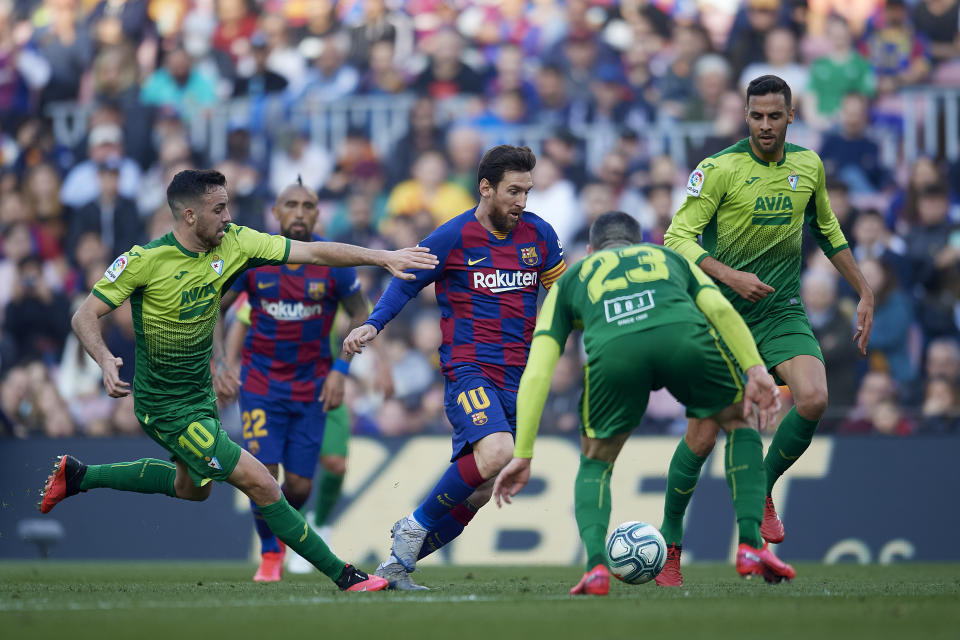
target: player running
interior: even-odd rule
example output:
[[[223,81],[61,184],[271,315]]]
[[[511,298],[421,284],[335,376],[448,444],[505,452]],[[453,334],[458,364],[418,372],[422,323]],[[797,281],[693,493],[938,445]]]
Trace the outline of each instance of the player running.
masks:
[[[241,293],[248,297],[228,335],[225,366],[219,366],[213,383],[220,401],[232,399],[237,393],[238,383],[244,447],[267,467],[273,477],[278,479],[280,462],[284,468],[283,494],[294,509],[300,510],[311,494],[318,456],[327,436],[326,423],[327,411],[341,406],[349,359],[332,359],[330,336],[338,306],[343,305],[355,327],[366,319],[370,306],[362,291],[353,267],[286,264],[246,270],[222,298],[221,308],[229,308]],[[317,195],[298,180],[281,191],[272,210],[284,237],[300,241],[325,240],[312,234],[319,213]],[[261,542],[261,562],[253,580],[259,582],[281,581],[285,548],[270,529],[256,505],[251,504],[256,530]],[[334,431],[340,441],[345,456],[346,438],[342,429]],[[234,374],[241,356],[240,379]]]
[[[540,283],[548,289],[566,268],[557,234],[547,222],[524,209],[536,159],[528,148],[503,145],[487,150],[478,167],[479,205],[441,225],[422,242],[441,259],[437,267],[416,272],[414,281],[393,280],[364,324],[351,332],[344,343],[343,353],[354,353],[370,342],[416,293],[430,282],[435,282],[443,338],[439,353],[445,381],[445,411],[454,429],[452,463],[433,490],[412,514],[399,520],[392,528],[392,554],[377,568],[377,575],[386,577],[397,589],[422,588],[410,579],[417,560],[449,543],[462,532],[480,507],[490,500],[493,478],[510,459],[516,425],[517,389],[533,334]]]
[[[610,576],[606,561],[605,543],[611,510],[610,474],[621,448],[646,411],[650,390],[666,387],[687,409],[687,416],[711,419],[710,424],[727,432],[726,471],[739,529],[736,569],[740,575],[760,574],[771,581],[794,578],[794,570],[763,548],[759,527],[763,509],[762,445],[759,434],[746,420],[754,403],[759,407],[759,425],[762,429],[779,408],[779,390],[763,364],[747,326],[710,279],[696,265],[669,249],[641,242],[641,231],[637,222],[624,212],[609,212],[598,218],[590,228],[588,256],[571,267],[549,292],[537,322],[529,359],[518,390],[516,445],[513,458],[496,479],[492,494],[499,507],[529,482],[533,447],[553,372],[572,329],[581,328],[586,356],[584,387],[580,400],[582,453],[575,485],[575,516],[587,554],[587,570],[580,582],[570,590],[570,595],[607,595]]]
[[[172,454],[173,463],[152,459],[101,465],[86,465],[68,455],[61,456],[44,488],[39,510],[46,514],[62,499],[90,489],[107,488],[144,493],[160,493],[188,500],[204,500],[211,494],[211,480],[226,481],[246,494],[257,506],[267,525],[284,542],[334,581],[340,590],[367,591],[384,589],[388,582],[376,576],[370,576],[337,558],[282,495],[279,485],[263,464],[228,438],[220,424],[210,371],[212,336],[219,312],[221,294],[245,268],[269,264],[314,264],[340,267],[363,264],[381,265],[400,278],[411,278],[404,270],[432,268],[437,258],[421,247],[390,252],[374,251],[350,245],[322,242],[305,243],[231,224],[224,176],[216,171],[185,170],[175,175],[166,193],[174,218],[174,231],[143,246],[135,246],[115,260],[74,315],[71,323],[80,341],[102,369],[105,389],[112,398],[126,397],[131,387],[117,375],[122,362],[107,349],[98,320],[130,297],[135,325],[137,366],[133,384],[135,412],[145,433]]]
[[[768,542],[778,543],[784,539],[784,528],[776,512],[771,495],[775,482],[807,449],[827,405],[828,394],[823,358],[800,299],[802,226],[807,225],[821,249],[860,297],[854,339],[865,355],[873,320],[874,296],[858,268],[829,203],[822,163],[816,152],[785,142],[787,127],[794,120],[790,87],[779,77],[768,75],[756,78],[748,85],[745,111],[750,137],[702,161],[689,177],[686,199],[665,234],[665,244],[695,263],[720,284],[720,290],[749,325],[763,360],[779,382],[788,385],[795,403],[780,424],[765,457],[766,501],[761,533]],[[682,546],[683,516],[705,459],[715,445],[714,427],[700,428],[692,419],[685,438],[681,441],[671,462],[662,532],[670,548],[667,565],[656,581],[663,586],[679,586],[682,582],[679,563]]]

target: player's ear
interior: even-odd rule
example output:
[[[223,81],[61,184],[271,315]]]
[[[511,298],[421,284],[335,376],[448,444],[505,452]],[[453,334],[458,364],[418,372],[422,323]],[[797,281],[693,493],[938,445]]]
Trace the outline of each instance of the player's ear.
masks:
[[[495,190],[489,181],[485,177],[479,181],[479,191],[482,197],[490,197]]]
[[[788,124],[792,124],[794,122],[795,112],[795,108],[791,107],[788,111],[788,115],[787,122]]]
[[[586,252],[588,256],[594,252],[594,248],[588,243],[586,247]]]

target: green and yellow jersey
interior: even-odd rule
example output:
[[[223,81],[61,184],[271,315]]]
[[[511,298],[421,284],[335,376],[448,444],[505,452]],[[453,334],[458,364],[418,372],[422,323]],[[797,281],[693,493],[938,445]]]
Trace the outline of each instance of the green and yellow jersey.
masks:
[[[129,297],[131,302],[136,338],[136,365],[133,385],[136,413],[142,420],[150,414],[158,416],[182,412],[197,404],[215,401],[210,370],[213,331],[219,315],[221,294],[243,270],[263,265],[285,263],[290,253],[290,240],[281,236],[274,236],[236,225],[229,225],[220,245],[204,254],[184,249],[171,232],[143,246],[135,246],[115,260],[91,292],[114,309]]]
[[[753,273],[777,290],[755,304],[742,298],[726,285],[720,284],[720,289],[746,321],[751,325],[784,309],[803,309],[800,299],[802,226],[806,224],[824,253],[830,257],[848,246],[837,220],[831,209],[825,185],[823,164],[816,152],[786,143],[783,161],[776,163],[765,163],[754,154],[747,138],[701,162],[691,175],[687,187],[687,197],[675,216],[665,236],[665,244],[698,264],[708,255],[734,269]]]
[[[562,347],[572,329],[583,329],[583,343],[588,356],[604,343],[625,334],[646,330],[666,324],[689,323],[705,326],[709,323],[694,302],[701,287],[716,287],[700,269],[672,250],[650,244],[639,244],[594,252],[570,267],[551,289],[538,316],[534,336],[549,335]]]

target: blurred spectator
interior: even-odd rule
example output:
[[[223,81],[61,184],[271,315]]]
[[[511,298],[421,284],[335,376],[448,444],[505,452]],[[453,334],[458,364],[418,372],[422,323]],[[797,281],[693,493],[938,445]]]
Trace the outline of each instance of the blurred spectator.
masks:
[[[246,97],[250,99],[257,99],[269,94],[281,93],[287,88],[288,82],[285,78],[267,67],[268,58],[271,53],[266,35],[258,32],[252,35],[249,42],[253,68],[249,75],[238,77],[235,81],[233,91],[233,97]]]
[[[916,368],[910,353],[910,333],[915,321],[914,307],[911,299],[900,287],[892,268],[886,263],[872,257],[858,262],[866,281],[876,296],[873,330],[870,337],[871,357],[871,368],[887,371],[901,388],[906,388],[916,375]]]
[[[87,27],[78,12],[79,0],[46,0],[45,4],[50,16],[50,24],[34,33],[33,45],[47,61],[50,67],[50,78],[41,93],[41,102],[45,104],[58,101],[76,100],[79,94],[81,81],[93,58],[93,44]]]
[[[929,53],[924,43],[918,36],[911,25],[907,8],[903,0],[886,0],[879,18],[873,23],[861,46],[861,52],[869,61],[877,75],[877,90],[880,95],[891,95],[900,87],[914,85],[924,80],[930,71]]]
[[[729,64],[720,56],[713,53],[699,57],[694,67],[694,93],[687,105],[682,115],[682,120],[697,122],[711,122],[716,120],[720,114],[724,97],[731,88],[731,70]]]
[[[759,62],[753,62],[744,68],[739,77],[739,87],[745,93],[747,87],[752,80],[763,75],[775,75],[783,79],[791,89],[792,93],[793,104],[797,105],[801,104],[807,91],[809,74],[807,68],[797,63],[797,39],[795,33],[787,27],[777,27],[765,34],[763,46],[764,59]]]
[[[913,270],[909,259],[906,255],[906,245],[903,239],[889,231],[885,224],[882,216],[876,210],[870,209],[859,214],[853,224],[852,232],[848,237],[854,256],[858,262],[872,258],[879,259],[892,268],[897,279],[905,289],[911,288],[913,283]]]
[[[642,227],[643,241],[663,245],[665,232],[669,226],[676,209],[674,201],[674,190],[671,184],[658,182],[650,185],[646,191],[645,205],[644,210],[640,217],[650,222]]]
[[[40,55],[29,41],[30,37],[29,27],[23,23],[15,25],[14,3],[10,0],[0,0],[0,126],[10,128],[22,117],[31,112],[34,106],[34,93],[44,87],[49,80],[51,73],[50,65],[44,57]]]
[[[189,56],[192,67],[200,76],[209,79],[213,85],[214,93],[221,98],[229,96],[232,91],[235,72],[235,61],[229,52],[213,47],[213,37],[218,24],[214,15],[198,8],[192,11],[185,17],[182,27],[182,39],[183,47]]]
[[[571,122],[571,106],[566,78],[559,64],[548,62],[540,66],[535,78],[536,95],[537,93],[535,115],[537,122],[546,127],[569,127]]]
[[[278,194],[300,175],[304,184],[312,189],[319,189],[328,179],[333,168],[333,160],[327,152],[318,145],[312,144],[308,132],[302,129],[288,128],[277,134],[275,147],[271,155],[269,164],[270,168],[269,185],[273,194]]]
[[[373,58],[372,51],[376,43],[389,43],[391,53],[395,56],[394,60],[399,63],[408,60],[413,51],[413,27],[411,18],[396,9],[388,9],[387,4],[384,0],[364,0],[363,7],[364,14],[361,23],[350,28],[349,33],[350,45],[348,59],[351,64],[359,69],[364,69]]]
[[[886,186],[888,179],[886,171],[880,163],[880,153],[878,144],[868,135],[869,117],[869,99],[860,94],[848,94],[842,99],[841,114],[841,130],[825,136],[819,152],[827,175],[834,176],[844,181],[852,193],[867,193],[881,190]]]
[[[740,94],[734,91],[726,91],[719,99],[716,116],[712,119],[713,131],[699,145],[692,139],[688,155],[688,159],[691,163],[700,161],[734,144],[748,135],[744,114],[744,101]]]
[[[176,164],[191,161],[191,151],[188,142],[185,137],[177,135],[170,135],[163,138],[159,147],[157,160],[147,171],[142,178],[136,201],[139,214],[143,217],[147,217],[157,209],[167,205],[166,190],[169,184],[168,176],[170,167]]]
[[[43,227],[44,231],[57,245],[58,254],[64,247],[64,242],[66,235],[66,221],[65,210],[60,199],[61,178],[59,173],[55,167],[47,163],[41,163],[30,168],[24,176],[22,193],[27,206],[32,210],[37,224]]]
[[[574,235],[573,243],[575,248],[573,252],[583,254],[588,242],[590,225],[602,214],[615,209],[615,199],[613,190],[608,183],[600,182],[592,182],[585,185],[580,192],[581,224],[579,229]],[[567,260],[569,264],[574,264],[576,258],[567,251]]]
[[[925,374],[928,379],[941,378],[948,380],[951,384],[956,385],[960,384],[960,349],[956,337],[949,338],[938,338],[931,341],[927,347],[925,358]]]
[[[13,426],[13,436],[23,438],[38,434],[53,438],[75,436],[75,428],[68,409],[59,395],[47,369],[41,362],[32,362],[11,369],[4,380],[0,384],[0,416]]]
[[[827,54],[814,60],[810,66],[809,75],[809,90],[805,95],[803,119],[819,129],[826,129],[835,120],[844,96],[851,93],[872,96],[875,90],[876,77],[868,61],[855,50],[849,25],[844,17],[834,14],[827,19],[826,33],[829,43],[829,50]]]
[[[499,52],[494,61],[494,66],[485,84],[485,92],[488,97],[492,98],[506,91],[519,91],[527,104],[535,104],[537,95],[536,89],[532,82],[527,77],[523,52],[520,47],[512,44],[504,44],[499,47]]]
[[[100,187],[97,175],[99,165],[108,160],[120,160],[119,195],[132,199],[136,198],[141,176],[140,168],[134,160],[123,156],[123,132],[118,124],[100,124],[90,130],[87,141],[88,159],[74,166],[66,176],[61,187],[60,196],[63,204],[77,209],[98,197]]]
[[[258,171],[254,165],[227,159],[217,164],[215,168],[225,175],[232,220],[237,224],[250,227],[261,231],[265,230],[264,217],[270,206],[271,196]],[[291,175],[285,184],[289,184],[296,180],[296,175]]]
[[[406,90],[404,79],[395,61],[393,42],[386,40],[381,40],[371,44],[369,48],[369,57],[364,74],[359,85],[358,93],[372,95],[388,95],[400,93]]]
[[[448,164],[441,151],[427,151],[417,158],[413,166],[411,179],[400,183],[391,191],[386,206],[388,214],[392,216],[410,216],[422,211],[428,211],[438,225],[475,206],[476,202],[471,194],[458,185],[447,180]]]
[[[325,102],[337,101],[352,94],[357,90],[360,79],[358,70],[346,63],[346,52],[349,45],[345,35],[341,33],[332,33],[320,39],[307,39],[301,45],[301,52],[311,62],[307,72],[301,98]]]
[[[16,350],[15,363],[20,364],[37,359],[49,364],[56,362],[62,353],[64,341],[69,331],[69,301],[63,296],[55,295],[44,279],[42,262],[35,256],[29,255],[20,259],[11,297],[4,314],[4,332],[12,341]]]
[[[72,214],[69,223],[68,246],[75,247],[79,237],[83,232],[98,232],[112,255],[119,255],[134,245],[142,242],[144,229],[134,200],[119,195],[119,186],[120,160],[116,158],[109,158],[98,165],[97,176],[99,191],[97,198],[89,202]]]
[[[907,187],[895,193],[891,200],[887,217],[888,225],[898,230],[904,230],[917,223],[919,218],[918,209],[919,196],[927,187],[944,184],[947,179],[934,159],[928,156],[920,156],[910,169]]]
[[[143,164],[145,158],[147,163],[152,162],[154,153],[152,132],[153,110],[140,102],[140,89],[137,83],[137,69],[131,48],[125,45],[104,48],[93,61],[92,80],[93,100],[96,104],[112,106],[121,112],[125,128],[124,139],[129,145],[132,139],[137,140],[132,156]]]
[[[259,28],[266,38],[268,44],[269,52],[266,63],[266,68],[284,77],[292,93],[299,93],[305,81],[307,70],[306,60],[297,49],[290,36],[289,26],[283,16],[275,13],[265,13],[260,16]]]
[[[726,54],[737,78],[750,63],[759,63],[763,61],[765,35],[776,27],[780,21],[781,7],[781,0],[748,0],[744,9],[746,19],[742,27],[738,29],[736,24],[730,32],[727,43]]]
[[[588,182],[589,177],[581,150],[581,140],[567,128],[561,128],[554,131],[544,140],[543,150],[539,157],[549,157],[563,173],[564,178],[570,181],[575,187],[578,192]]]
[[[16,139],[17,153],[14,163],[14,170],[17,175],[21,175],[30,168],[42,162],[48,162],[55,166],[59,172],[65,173],[77,162],[73,151],[66,146],[58,142],[54,136],[50,121],[35,115],[23,121],[16,130]]]
[[[894,400],[886,400],[871,408],[870,415],[870,421],[874,433],[886,436],[907,436],[912,434],[915,428],[914,424],[904,413],[901,407]]]
[[[388,184],[393,185],[409,177],[411,168],[416,157],[429,150],[440,149],[444,147],[444,129],[438,125],[436,115],[436,103],[432,98],[424,96],[418,96],[411,107],[409,114],[409,124],[406,132],[393,146],[387,157]]]
[[[862,378],[857,394],[856,405],[839,428],[839,433],[852,434],[864,434],[874,431],[873,416],[874,409],[884,403],[896,402],[896,387],[888,372],[870,371]]]
[[[548,157],[541,157],[537,162],[533,172],[534,187],[528,195],[526,209],[536,214],[548,222],[553,227],[562,243],[566,244],[572,241],[574,233],[579,229],[580,223],[575,189],[572,183],[564,178],[556,164]]]
[[[571,349],[563,354],[558,361],[554,370],[550,386],[550,392],[544,407],[541,421],[544,433],[553,434],[570,434],[578,432],[580,417],[578,405],[581,392],[582,374],[582,369]]]
[[[87,17],[97,48],[126,44],[136,48],[136,59],[142,75],[146,75],[153,71],[153,65],[156,58],[158,40],[156,28],[148,13],[148,0],[102,0]]]
[[[337,241],[377,249],[382,249],[388,246],[377,230],[378,221],[375,214],[373,197],[369,194],[359,191],[354,191],[347,198],[347,205],[348,227],[332,239]]]
[[[246,0],[216,0],[217,24],[212,41],[213,47],[231,56],[235,62],[248,52],[251,37],[257,28],[257,16],[249,10],[250,6]]]
[[[956,335],[958,331],[957,309],[960,293],[960,229],[956,229],[947,219],[948,203],[946,189],[940,185],[931,185],[921,192],[918,201],[918,221],[905,235],[907,254],[913,265],[914,283],[920,285],[923,296],[918,315],[927,338],[945,335]]]
[[[921,0],[912,4],[912,19],[913,25],[917,32],[926,39],[933,62],[940,63],[960,58],[960,0]]]
[[[318,193],[321,201],[342,199],[352,188],[372,194],[383,195],[383,169],[379,158],[366,131],[359,128],[350,128],[338,149],[333,172]]]
[[[430,58],[428,67],[415,78],[411,87],[419,94],[428,96],[436,100],[442,100],[462,95],[475,96],[482,93],[483,85],[481,76],[472,68],[463,62],[461,57],[463,52],[463,42],[461,37],[454,29],[443,29],[432,36],[430,40]]]
[[[600,167],[595,173],[595,179],[608,185],[614,198],[616,209],[627,213],[638,220],[642,226],[649,225],[652,221],[641,217],[645,211],[642,197],[628,180],[628,163],[626,158],[621,154],[611,150],[603,156]]]
[[[932,378],[926,384],[921,412],[920,432],[931,434],[953,434],[960,433],[960,394],[956,385],[943,378]]]
[[[189,54],[182,46],[178,45],[164,54],[164,65],[145,80],[139,96],[143,104],[173,107],[185,122],[189,122],[200,111],[217,103],[217,96],[215,88],[215,79],[194,68]]]
[[[484,141],[477,130],[469,127],[457,127],[448,132],[446,143],[446,152],[451,162],[449,180],[471,193],[477,188],[477,167],[485,149]]]
[[[803,276],[801,294],[804,308],[822,352],[826,368],[829,393],[829,406],[821,428],[825,431],[835,431],[842,419],[854,406],[857,390],[857,350],[853,340],[853,324],[851,318],[845,315],[837,303],[837,277],[834,273],[823,270],[808,270]]]
[[[301,40],[312,38],[320,38],[337,33],[342,29],[342,25],[336,13],[334,0],[312,0],[300,6],[305,9],[305,21],[294,30],[295,38]],[[288,11],[292,8],[288,6]]]
[[[709,36],[702,26],[677,23],[674,28],[673,35],[672,57],[665,71],[657,82],[657,86],[661,101],[660,107],[662,111],[674,117],[679,117],[684,113],[687,103],[695,96],[694,70],[697,60],[711,50]]]
[[[597,67],[592,80],[589,85],[589,98],[585,106],[585,111],[583,115],[583,123],[590,125],[604,125],[612,127],[626,122],[631,107],[628,90],[625,85],[623,75],[619,65],[612,63],[605,63]],[[577,119],[572,118],[572,124],[578,124]]]

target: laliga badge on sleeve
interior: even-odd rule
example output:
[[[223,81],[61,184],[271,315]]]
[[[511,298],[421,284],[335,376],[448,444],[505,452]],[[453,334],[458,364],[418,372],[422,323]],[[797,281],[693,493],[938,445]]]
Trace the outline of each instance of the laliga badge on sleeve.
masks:
[[[115,282],[119,276],[126,267],[128,263],[127,255],[120,255],[115,260],[107,269],[104,274],[104,277],[111,282]]]
[[[705,177],[703,171],[700,169],[695,169],[690,176],[686,188],[686,193],[691,196],[699,198]]]

